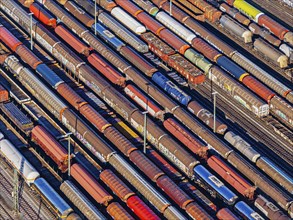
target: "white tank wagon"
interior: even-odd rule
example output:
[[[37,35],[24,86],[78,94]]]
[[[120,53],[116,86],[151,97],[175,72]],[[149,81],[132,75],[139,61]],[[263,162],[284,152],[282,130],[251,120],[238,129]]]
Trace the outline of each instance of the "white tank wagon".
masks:
[[[35,169],[26,159],[14,146],[10,141],[6,139],[2,139],[0,142],[0,153],[13,167],[17,169],[20,174],[24,179],[28,185],[30,185],[41,175]],[[3,136],[1,133],[0,137]]]

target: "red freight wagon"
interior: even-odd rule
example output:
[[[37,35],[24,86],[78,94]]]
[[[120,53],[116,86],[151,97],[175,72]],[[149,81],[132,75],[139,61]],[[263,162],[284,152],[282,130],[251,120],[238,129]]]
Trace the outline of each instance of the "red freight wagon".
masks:
[[[180,180],[184,179],[184,178],[180,172],[178,171],[168,162],[160,155],[155,151],[153,150],[147,150],[147,154],[150,159],[161,169],[173,180]]]
[[[133,3],[127,0],[128,1],[122,0],[116,0],[116,3],[119,5],[125,10],[135,17],[140,13],[145,13],[144,11]]]
[[[51,157],[53,161],[57,164],[59,168],[62,172],[66,172],[66,171],[68,167],[68,155],[66,151],[55,139],[45,128],[39,125],[37,125],[32,129],[31,136],[32,140],[36,142],[45,152],[45,153]]]
[[[201,157],[205,158],[207,155],[207,149],[206,145],[203,144],[203,142],[197,139],[191,134],[183,127],[177,122],[174,119],[170,118],[163,122],[164,127],[171,133],[181,142],[193,152]]]
[[[20,56],[22,60],[34,69],[36,69],[39,64],[43,63],[33,52],[24,45],[19,45],[21,46],[18,46],[15,52]]]
[[[58,25],[55,29],[56,34],[61,38],[73,48],[79,53],[84,55],[87,56],[89,55],[89,47],[82,42],[68,30],[62,25]]]
[[[34,14],[34,16],[44,24],[52,27],[55,28],[57,24],[56,18],[50,14],[47,10],[37,3],[35,2],[31,4],[29,8],[30,12]]]
[[[22,44],[22,42],[21,42],[8,31],[5,27],[0,24],[0,40],[2,40],[2,42],[12,50],[14,51],[16,50],[18,46]]]
[[[179,54],[175,54],[170,56],[167,62],[169,66],[170,66],[173,68],[182,75],[192,84],[200,84],[204,82],[205,80],[205,76],[201,70],[200,70],[194,65],[182,56]]]
[[[223,208],[221,209],[217,212],[216,217],[220,220],[236,220],[240,219],[238,218],[227,208]]]
[[[127,95],[133,100],[140,105],[143,109],[148,111],[153,117],[158,118],[163,118],[164,112],[150,99],[146,96],[140,91],[132,85],[127,85],[124,90]]]
[[[107,169],[105,170],[103,170],[100,174],[100,179],[116,194],[122,201],[126,201],[129,197],[135,195],[135,194],[131,189],[130,191],[129,187],[124,184],[111,170]]]
[[[9,95],[7,90],[0,84],[0,103],[5,102],[9,100]]]
[[[200,38],[194,38],[192,42],[192,47],[196,49],[197,51],[201,53],[206,57],[212,61],[215,61],[216,63],[217,58],[221,56],[222,54],[206,42]]]
[[[108,204],[113,198],[94,178],[81,166],[82,165],[77,164],[75,164],[71,166],[71,174],[74,179],[94,198],[99,204],[104,204],[106,207]]]
[[[172,198],[172,200],[176,202],[177,206],[178,204],[180,208],[185,209],[187,205],[193,201],[181,188],[177,187],[177,184],[173,182],[170,178],[165,175],[164,175],[160,177],[159,177],[156,183],[159,187],[165,191],[168,196]]]
[[[283,40],[286,33],[290,31],[289,30],[278,23],[266,15],[262,14],[258,19],[258,24],[262,26],[267,28],[272,33],[280,39]]]
[[[138,167],[139,167],[142,172],[146,175],[154,182],[156,182],[158,178],[164,174],[160,169],[151,162],[150,161],[141,151],[136,150],[136,151],[131,152],[129,159]]]
[[[138,196],[131,196],[127,201],[127,206],[140,218],[138,219],[145,220],[157,220],[161,219],[145,204]]]
[[[216,172],[227,182],[237,190],[241,194],[249,199],[253,199],[254,197],[254,193],[256,188],[251,185],[244,179],[239,175],[219,158],[215,156],[211,156],[207,161],[208,165]]]
[[[125,85],[125,77],[121,76],[119,72],[118,72],[113,68],[106,63],[106,61],[104,61],[102,57],[94,53],[89,56],[88,57],[88,61],[98,70],[108,79],[113,83],[118,85],[123,86]]]
[[[164,40],[166,42],[175,49],[181,54],[185,54],[183,53],[190,47],[187,43],[182,40],[169,30],[167,29],[162,29],[158,34],[162,40]]]
[[[137,17],[138,21],[142,22],[147,28],[155,34],[158,35],[161,30],[165,29],[165,28],[162,24],[155,20],[147,14],[143,12],[143,13],[138,14]]]
[[[168,56],[175,54],[175,50],[173,49],[152,33],[150,32],[148,32],[143,34],[142,33],[141,37],[148,45],[151,51],[153,52],[163,60],[166,61],[168,60]]]
[[[275,96],[275,93],[271,90],[269,89],[263,84],[253,77],[251,76],[247,76],[243,78],[242,83],[247,86],[247,87],[253,91],[259,96],[268,102]]]

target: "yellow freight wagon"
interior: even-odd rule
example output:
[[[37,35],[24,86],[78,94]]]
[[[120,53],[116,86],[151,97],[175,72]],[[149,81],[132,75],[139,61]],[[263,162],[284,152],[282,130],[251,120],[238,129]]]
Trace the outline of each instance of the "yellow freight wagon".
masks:
[[[263,14],[265,14],[245,1],[243,0],[235,0],[233,4],[233,6],[243,13],[244,14],[248,16],[248,17],[252,19],[256,22],[258,22],[258,17]]]

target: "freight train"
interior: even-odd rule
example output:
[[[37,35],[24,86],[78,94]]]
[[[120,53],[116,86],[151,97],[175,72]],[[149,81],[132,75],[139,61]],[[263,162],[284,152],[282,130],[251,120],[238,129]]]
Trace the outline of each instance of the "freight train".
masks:
[[[63,172],[66,172],[68,167],[68,162],[72,158],[69,159],[66,151],[45,128],[39,125],[37,125],[32,128],[30,134],[32,142],[33,141],[40,146],[49,157],[57,164],[59,169]],[[144,216],[148,219],[158,219],[151,209],[132,192],[128,188],[121,180],[109,171],[106,172],[110,173],[104,178],[103,178],[105,171],[101,171],[100,177],[123,201],[127,201],[127,205],[140,217]],[[71,175],[94,199],[98,203],[107,206],[109,202],[113,199],[93,177],[79,164],[75,163],[76,164],[71,165]],[[98,214],[87,205],[87,209],[92,213]],[[75,195],[80,201],[83,201],[83,197],[81,194],[81,198]],[[123,208],[119,208],[121,212],[127,213]],[[128,197],[132,197],[131,201],[128,201]],[[81,207],[81,204],[77,204],[78,207]],[[73,196],[71,193],[70,195],[71,199]]]
[[[293,43],[293,33],[291,32],[286,28],[282,26],[282,25],[275,21],[264,13],[253,6],[247,2],[243,0],[228,0],[227,3],[236,8],[244,14],[246,15],[257,23],[261,26],[265,27],[267,29],[271,32],[281,40],[284,40],[288,42],[292,45]]]
[[[104,170],[100,173],[99,177],[121,200],[126,202],[128,207],[133,210],[138,217],[156,220],[158,218],[148,206],[131,190],[110,170]],[[75,162],[71,167],[71,176],[93,197],[95,201],[106,206],[111,202],[113,198],[95,179],[90,173],[88,173],[82,165]],[[53,136],[48,133],[45,129],[40,126],[36,126],[32,131],[32,140],[36,141],[37,144],[43,148],[46,152],[57,164],[64,163],[64,157],[68,162],[67,155],[68,155],[64,148],[57,142]],[[48,142],[51,146],[55,146],[47,150],[46,145],[48,146]],[[60,159],[55,157],[60,154]]]
[[[293,107],[285,103],[272,91],[263,85],[256,79],[248,74],[248,72],[243,69],[228,58],[201,39],[195,36],[193,32],[190,31],[170,16],[165,13],[163,17],[158,15],[163,12],[159,12],[155,17],[162,22],[170,29],[175,25],[177,28],[173,31],[186,41],[190,41],[191,46],[210,60],[218,64],[219,66],[254,92],[270,105],[271,110],[277,115],[279,119],[285,123],[290,127],[292,127],[293,123],[292,113]],[[188,43],[182,42],[182,44],[178,44],[174,47],[174,39],[170,37],[166,40],[164,36],[160,35],[161,31],[166,29],[165,27],[150,17],[140,20],[138,14],[145,14],[139,8],[129,1],[116,1],[118,5],[119,5],[141,21],[143,23],[154,33],[182,54],[186,56],[185,54],[189,47],[190,47]],[[195,62],[199,62],[203,58],[197,57],[199,53],[191,54],[195,52],[194,50],[189,52],[189,57],[193,57]],[[283,95],[285,97],[292,91],[288,88],[284,88]],[[186,20],[181,15],[179,20],[185,24]],[[173,34],[169,34],[175,38],[177,37]],[[159,6],[161,1],[157,1]],[[209,62],[208,66],[212,66]],[[193,30],[195,29],[189,27]],[[180,48],[177,46],[180,45]]]
[[[190,101],[191,97],[186,94],[173,83],[162,74],[154,67],[150,64],[142,59],[139,55],[127,47],[123,46],[122,42],[106,30],[99,24],[96,25],[99,26],[95,29],[103,39],[106,39],[106,42],[113,42],[109,45],[114,45],[116,50],[120,52],[123,56],[130,60],[141,70],[147,75],[151,77],[154,82],[158,85],[172,97],[182,104],[186,106],[188,105],[188,109],[194,114],[198,116],[205,124],[212,128],[213,124],[213,116],[198,103],[194,101]],[[96,54],[92,54],[88,57],[88,61],[96,68],[106,76],[110,81],[114,83],[122,86],[124,81],[122,77],[118,76],[120,74],[112,68],[107,65],[106,61],[101,57]],[[196,67],[179,55],[174,55],[171,62],[175,65],[176,69],[182,74],[192,83],[197,83],[197,78],[199,79],[198,73],[200,72]],[[77,48],[80,43],[71,33],[71,37],[65,37],[61,34],[60,36],[69,44],[75,49],[79,52],[79,51],[86,46],[81,46],[77,49]],[[223,134],[227,128],[226,125],[220,122],[221,121],[216,121],[217,132]],[[75,14],[74,8],[66,7],[68,9],[74,14]],[[73,5],[73,2],[68,1],[68,4]],[[88,19],[87,21],[84,21],[85,25],[89,23]],[[49,7],[55,7],[54,5],[50,4]],[[84,13],[83,13],[77,17],[84,16]],[[114,77],[119,78],[115,82]],[[56,28],[61,29],[60,25]],[[107,73],[111,70],[111,74]],[[158,96],[157,92],[155,96]],[[121,68],[117,67],[121,70]],[[125,73],[127,74],[127,70]]]
[[[169,194],[181,194],[184,198],[180,197],[172,196],[173,199],[180,204],[186,206],[187,211],[191,216],[193,213],[189,210],[197,209],[198,212],[193,214],[199,215],[207,216],[203,209],[201,208],[173,183],[166,176],[162,176],[163,173],[145,159],[145,157],[133,148],[130,149],[124,146],[125,141],[120,142],[117,140],[117,136],[115,136],[114,143],[120,143],[121,148],[123,145],[123,152],[130,156],[131,160],[137,164],[144,171],[151,176],[150,178],[156,181],[158,185],[164,189],[172,187],[172,191],[168,190],[165,191]],[[13,69],[13,71],[19,75],[22,82],[27,85],[26,83],[30,82],[28,89],[37,97],[41,96],[45,96],[45,99],[41,98],[45,106],[49,108],[54,115],[59,118],[61,112],[63,119],[72,120],[76,123],[76,115],[72,119],[72,114],[63,103],[60,102],[58,98],[53,95],[45,86],[30,73],[28,69],[21,67],[19,61],[13,55],[6,58],[6,65]],[[77,137],[82,138],[83,143],[91,149],[94,150],[94,154],[98,156],[104,163],[107,159],[117,169],[125,175],[127,174],[129,178],[136,172],[130,167],[125,168],[127,165],[114,151],[107,148],[103,142],[99,141],[88,126],[84,127],[78,127],[78,129],[83,129],[77,132],[82,132],[88,134],[85,136],[77,133]],[[150,195],[154,205],[158,202],[160,206],[157,208],[166,215],[180,215],[176,217],[182,217],[178,211],[162,198],[159,199],[153,197],[153,188],[145,182],[142,184],[146,187],[143,193],[148,199]],[[91,147],[98,143],[99,149],[103,146],[102,155],[95,149]],[[70,121],[67,121],[66,124],[70,130],[76,133],[76,131],[72,129]],[[135,186],[141,187],[140,182],[130,182]],[[53,83],[57,76],[51,77],[47,76]],[[54,108],[52,107],[52,103],[56,103]],[[114,133],[110,129],[109,135]],[[165,184],[158,184],[164,180]],[[59,115],[56,110],[56,109],[59,109]],[[165,136],[164,141],[168,140]],[[182,200],[185,202],[181,204]],[[47,100],[50,100],[48,104]],[[79,123],[84,124],[81,121]]]
[[[62,154],[62,149],[58,148],[55,141],[53,145],[56,146],[48,149],[45,147],[47,142],[46,140],[51,140],[52,138],[53,137],[44,138],[44,133],[44,132],[41,128],[35,127],[32,132],[32,138],[38,142],[38,144],[44,148],[45,152],[47,152],[57,164],[63,164],[64,166],[62,167],[66,167],[66,163],[63,162],[66,161],[67,154],[63,152]],[[210,185],[209,189],[212,188],[216,191],[218,195],[222,195],[221,192],[221,187],[219,191],[215,186],[215,185],[208,183]],[[168,181],[164,178],[160,178],[157,180],[157,184],[160,185],[160,182],[164,180],[164,184],[168,184]],[[237,197],[234,193],[235,198],[234,198],[227,200],[227,203],[230,204],[234,203]],[[206,177],[200,173],[198,173],[198,177],[199,176],[201,180],[205,181]],[[234,194],[226,187],[225,191],[231,193],[229,194]],[[59,157],[63,160],[58,159],[55,155],[61,155],[60,154],[64,156]],[[60,153],[52,153],[52,149],[53,150]],[[47,77],[49,77],[49,71],[45,71],[47,72]],[[56,76],[54,77],[50,77],[51,79],[56,78]],[[203,169],[207,172],[209,173],[204,167]],[[168,185],[168,187],[172,187],[172,183],[171,185]],[[38,133],[43,133],[42,136]],[[36,137],[42,137],[42,139]],[[40,140],[44,140],[41,143]],[[42,65],[44,64],[40,64],[38,65]],[[191,201],[187,201],[185,202],[189,202]],[[61,85],[60,82],[59,85]],[[173,190],[175,190],[174,187]],[[36,69],[38,68],[37,66]],[[60,165],[58,166],[61,167]],[[62,170],[65,171],[67,170]],[[225,196],[224,199],[225,201]]]
[[[224,136],[225,140],[228,142],[238,150],[252,162],[256,164],[257,167],[264,171],[269,167],[273,170],[275,170],[275,174],[274,180],[284,187],[291,195],[293,192],[293,179],[281,169],[277,166],[271,161],[267,158],[256,151],[250,144],[243,140],[240,136],[236,135],[231,131],[228,131]]]
[[[257,65],[245,57],[235,49],[220,39],[218,38],[207,29],[200,24],[191,16],[184,12],[179,8],[176,5],[172,4],[173,17],[192,30],[212,45],[222,52],[240,66],[246,70],[262,82],[282,96],[292,103],[293,103],[293,93],[290,88],[281,83],[276,79]],[[213,56],[209,57],[209,54],[216,50],[207,50],[211,47],[204,42],[203,45],[206,45],[204,49],[201,49],[202,45],[198,46],[199,51],[209,58],[213,61],[213,59],[219,52],[214,53]],[[168,12],[170,11],[170,6],[169,2],[161,0],[153,0],[153,3]],[[188,1],[179,1],[184,5],[188,3]],[[262,97],[259,91],[254,90],[258,95]],[[199,0],[195,2],[202,2]],[[241,71],[244,73],[246,71]],[[226,64],[229,65],[229,63]]]
[[[0,133],[1,138],[0,143],[0,153],[14,168],[18,170],[19,174],[22,176],[26,183],[39,193],[51,206],[52,208],[60,218],[64,219],[68,218],[73,219],[80,219],[73,211],[73,210],[62,198],[48,183],[44,178],[40,177],[40,174],[16,148],[9,140],[5,139],[2,133]]]
[[[207,74],[208,78],[226,91],[230,95],[241,104],[246,108],[253,112],[256,116],[261,117],[267,116],[269,113],[269,106],[245,88],[240,84],[236,82],[230,77],[203,57],[203,56],[192,49],[188,49],[184,54],[190,61],[196,65]],[[147,42],[151,51],[152,51],[163,60],[168,63],[170,53],[171,54],[175,54],[175,51],[169,46],[153,34],[149,32],[141,35],[143,39]]]
[[[31,91],[39,91],[37,92],[33,92],[36,97],[40,96],[40,100],[48,109],[52,109],[52,112],[59,117],[61,112],[63,119],[62,121],[66,120],[66,125],[94,154],[96,156],[103,162],[110,162],[120,174],[126,175],[126,179],[135,187],[139,187],[144,186],[144,190],[141,191],[142,195],[151,200],[153,204],[159,204],[155,207],[160,211],[167,215],[178,214],[182,217],[181,213],[171,206],[169,202],[163,197],[157,193],[153,187],[140,177],[140,181],[136,181],[138,175],[135,170],[128,165],[120,156],[94,133],[91,128],[90,128],[67,108],[48,88],[36,78],[32,74],[29,70],[23,67],[19,68],[21,64],[15,65],[15,62],[20,62],[15,58],[9,56],[6,60],[6,64],[11,68],[15,67],[14,71],[19,75],[22,82],[27,85],[26,83],[31,82],[30,87],[26,87]],[[127,144],[123,151],[125,153],[129,153],[132,161],[139,165],[147,174],[151,175],[152,180],[158,179],[163,173],[157,167],[152,164],[141,154],[132,147],[131,152],[127,146],[132,146]],[[89,183],[84,181],[82,175],[89,176],[85,172],[81,172],[80,167],[76,167],[77,163],[74,168],[72,168],[72,174],[78,182],[88,190],[90,191],[90,187]],[[191,209],[196,208],[200,211],[201,215],[206,215],[203,209],[190,200],[191,204],[188,204]],[[98,202],[107,204],[108,198],[107,193],[105,198],[104,196],[95,198]],[[188,199],[188,196],[177,187],[174,183],[170,182],[173,187],[173,191],[167,193],[174,193],[175,189],[180,191],[180,193]],[[76,120],[79,125],[76,130],[72,128],[72,123],[76,124]],[[59,113],[57,113],[56,109],[60,109]],[[162,185],[160,186],[164,188],[166,186]],[[124,141],[120,144],[123,146]],[[62,158],[66,157],[65,153]],[[175,195],[179,192],[175,191]],[[82,135],[81,132],[87,135]],[[115,142],[120,141],[116,139]],[[56,161],[57,164],[61,162]],[[57,158],[56,156],[51,158]],[[148,172],[145,171],[147,168]],[[74,175],[74,170],[76,170]],[[88,177],[87,179],[92,179]]]

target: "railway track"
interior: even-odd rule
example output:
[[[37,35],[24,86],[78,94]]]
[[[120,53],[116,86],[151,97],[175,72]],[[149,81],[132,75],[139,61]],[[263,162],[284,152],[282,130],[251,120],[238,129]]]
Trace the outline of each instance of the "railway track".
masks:
[[[221,113],[217,114],[222,120],[224,119],[227,125],[243,137],[247,141],[252,144],[255,149],[261,153],[277,163],[281,167],[285,170],[290,169],[293,164],[292,149],[287,141],[283,140],[267,128],[264,122],[257,118],[251,117],[250,112],[246,110],[233,100],[225,95],[216,85],[213,85],[213,89],[218,92],[217,101],[217,106],[221,111]],[[212,111],[212,104],[209,102],[212,102],[211,91],[210,85],[208,83],[202,86],[198,86],[196,89],[202,96],[209,101],[204,101],[196,95],[193,95],[195,99],[200,100],[205,103],[208,108]],[[225,117],[229,118],[231,120],[225,120]],[[245,136],[242,134],[248,134]],[[225,115],[222,113],[225,112]]]
[[[11,201],[10,203],[10,196],[8,192],[7,194],[7,190],[5,187],[4,180],[1,179],[0,184],[0,189],[1,193],[0,196],[0,219],[6,220],[10,219],[12,220],[16,218],[15,213],[13,210],[13,205]],[[1,165],[1,160],[0,163]],[[1,170],[1,166],[0,168]],[[11,204],[8,204],[9,203]]]
[[[7,210],[7,208],[1,201],[0,203],[0,220],[14,220],[15,218],[15,216]]]
[[[246,44],[242,40],[231,33],[227,30],[221,27],[219,23],[215,24],[210,22],[206,20],[205,22],[200,22],[204,27],[208,29],[219,38],[233,47],[238,49],[237,50],[247,57],[252,61],[259,64],[261,68],[270,73],[275,77],[277,77],[279,81],[286,85],[286,86],[290,87],[292,86],[288,83],[293,81],[293,68],[292,64],[285,69],[280,68],[280,67],[268,58],[261,53],[253,49],[252,43]],[[188,9],[184,6],[177,2],[176,5],[181,7],[180,8],[188,14]]]
[[[49,219],[47,220],[55,219],[56,217],[51,210],[47,208],[39,195],[35,192],[31,190],[29,186],[24,183],[23,179],[19,175],[19,190],[18,188],[19,194],[19,211],[24,214],[25,219],[30,219],[34,220],[39,219]],[[14,181],[13,170],[7,162],[5,162],[1,157],[0,160],[0,166],[1,174],[0,172],[1,180],[1,184],[3,184],[8,193],[8,198],[10,198],[12,203],[12,201],[11,197],[13,190],[13,183]]]
[[[214,24],[209,22],[207,22],[202,25],[211,30],[211,25],[214,29],[211,31],[217,36],[226,42],[227,42],[235,48],[240,52],[247,57],[252,61],[257,64],[262,68],[288,87],[292,87],[291,82],[293,82],[293,68],[291,63],[285,70],[281,68],[271,60],[265,56],[265,55],[254,49],[252,43],[247,43],[249,44],[244,43],[243,40],[240,39],[222,27],[218,24]],[[222,33],[225,36],[221,36]]]
[[[37,220],[38,219],[52,219],[56,217],[48,210],[44,210],[44,206],[42,206],[42,203],[38,197],[32,195],[32,193],[29,188],[30,187],[26,186],[20,179],[21,183],[19,186],[19,218],[21,215],[25,219]],[[0,182],[3,188],[2,188],[1,192],[6,192],[8,196],[7,198],[10,198],[12,203],[12,199],[11,197],[13,190],[13,172],[5,162],[1,162],[3,163],[0,163],[2,167],[0,167],[1,171],[0,178],[1,176],[1,182]],[[15,217],[12,219],[15,219],[16,215]]]
[[[271,17],[275,19],[275,20],[288,26],[291,27],[293,23],[293,16],[292,9],[289,7],[285,6],[285,8],[279,1],[273,0],[275,1],[269,0],[247,0],[249,3],[259,8],[265,13],[269,15]],[[280,10],[280,7],[282,7],[282,10]]]

